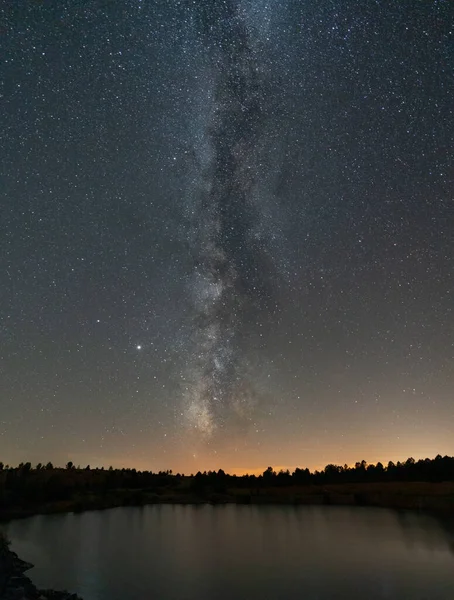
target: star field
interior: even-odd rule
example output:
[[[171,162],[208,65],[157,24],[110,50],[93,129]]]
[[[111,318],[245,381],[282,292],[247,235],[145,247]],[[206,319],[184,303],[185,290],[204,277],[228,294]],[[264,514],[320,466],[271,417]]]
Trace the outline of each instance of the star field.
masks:
[[[191,472],[212,468],[238,472],[260,470],[268,466],[321,468],[328,463],[374,462],[454,453],[454,159],[454,7],[450,1],[404,2],[344,0],[233,0],[38,2],[19,0],[0,7],[1,106],[0,299],[0,458],[6,464],[24,461],[124,466]]]

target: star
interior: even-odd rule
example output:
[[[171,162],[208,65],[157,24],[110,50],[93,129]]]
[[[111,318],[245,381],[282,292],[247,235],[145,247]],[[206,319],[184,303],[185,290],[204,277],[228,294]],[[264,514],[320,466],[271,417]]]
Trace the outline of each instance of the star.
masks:
[[[2,52],[2,115],[8,127],[3,127],[0,238],[0,336],[0,458],[13,464],[26,460],[64,461],[68,444],[85,463],[98,462],[96,443],[108,421],[123,429],[128,445],[104,440],[106,461],[135,467],[143,451],[150,469],[191,470],[193,452],[201,468],[230,468],[233,447],[246,466],[266,468],[272,461],[309,468],[333,461],[340,463],[454,452],[452,431],[452,310],[454,245],[451,190],[454,89],[451,16],[453,1],[413,2],[218,0],[95,2],[96,10],[70,11],[71,2],[9,2],[1,33],[8,42]]]

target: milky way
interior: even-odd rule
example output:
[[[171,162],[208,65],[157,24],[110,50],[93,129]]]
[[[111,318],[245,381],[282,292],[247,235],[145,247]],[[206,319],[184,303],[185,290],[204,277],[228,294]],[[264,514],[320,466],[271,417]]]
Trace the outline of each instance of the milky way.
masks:
[[[236,0],[223,3],[204,4],[195,14],[201,33],[203,46],[211,58],[210,70],[213,86],[210,118],[205,125],[209,158],[199,171],[203,182],[194,212],[196,235],[193,250],[195,255],[194,274],[191,282],[194,305],[193,344],[194,360],[190,367],[191,384],[188,388],[186,414],[190,423],[208,437],[219,427],[223,428],[230,415],[248,416],[248,410],[257,401],[256,392],[247,374],[248,360],[242,349],[242,338],[255,311],[271,306],[273,295],[270,279],[270,265],[266,236],[261,235],[258,226],[262,218],[257,201],[257,191],[261,156],[260,145],[264,122],[264,86],[259,57],[260,40],[254,39],[252,28],[248,25],[245,11]]]
[[[453,1],[399,2],[352,0],[243,0],[101,1],[47,0],[43,2],[3,2],[0,42],[1,159],[0,213],[0,460],[12,463],[34,461],[189,471],[221,468],[239,472],[271,466],[323,468],[328,463],[374,462],[453,453],[453,210],[454,70],[452,46]]]

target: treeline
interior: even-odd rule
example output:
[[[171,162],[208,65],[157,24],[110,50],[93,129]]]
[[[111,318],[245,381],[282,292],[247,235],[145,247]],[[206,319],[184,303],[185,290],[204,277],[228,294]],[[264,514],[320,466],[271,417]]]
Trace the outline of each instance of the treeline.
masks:
[[[65,468],[54,467],[50,462],[45,465],[39,464],[35,467],[29,463],[22,463],[16,467],[5,466],[0,462],[0,511],[12,508],[24,508],[40,506],[51,503],[72,501],[90,496],[102,498],[119,490],[156,493],[163,489],[178,487],[183,476],[172,475],[171,471],[155,473],[133,469],[115,469],[111,467],[107,470],[100,468],[92,469],[88,466],[84,468],[77,467],[70,461]],[[122,496],[122,504],[137,503],[139,495],[132,493],[128,497]]]
[[[56,468],[50,463],[33,467],[30,463],[22,463],[16,467],[5,466],[0,461],[0,510],[43,506],[49,503],[72,501],[82,498],[93,497],[101,499],[117,494],[123,504],[134,504],[144,497],[175,496],[192,493],[197,494],[209,488],[217,493],[225,493],[238,488],[256,490],[274,487],[309,486],[320,486],[334,484],[385,482],[435,482],[454,481],[454,457],[438,456],[433,459],[423,459],[416,461],[411,457],[404,462],[390,462],[385,466],[381,463],[369,464],[365,461],[357,462],[354,467],[329,464],[321,471],[312,472],[308,469],[297,468],[292,472],[282,470],[278,472],[269,467],[260,475],[250,475],[238,476],[226,474],[223,470],[205,472],[187,476],[166,471],[156,473],[131,469],[79,468],[69,461],[65,468]]]
[[[437,455],[434,459],[427,458],[416,461],[411,457],[404,462],[395,463],[391,461],[385,466],[380,462],[373,464],[368,464],[365,460],[356,463],[354,467],[329,464],[321,471],[311,472],[307,469],[296,469],[292,474],[288,471],[281,471],[277,473],[270,467],[263,473],[262,477],[271,484],[279,484],[280,480],[284,485],[299,484],[317,485],[343,483],[406,482],[412,481],[433,482],[454,481],[454,457]]]
[[[292,473],[288,470],[281,470],[277,472],[270,466],[260,476],[250,475],[236,476],[226,475],[223,471],[198,473],[193,477],[197,481],[204,482],[228,479],[234,485],[240,487],[252,487],[258,485],[264,487],[304,485],[321,485],[334,484],[388,482],[407,482],[411,481],[434,482],[454,481],[454,457],[437,455],[434,459],[427,458],[416,461],[411,457],[404,462],[395,463],[391,461],[385,466],[381,463],[369,464],[364,460],[356,463],[354,467],[329,464],[322,470],[312,472],[307,468],[296,468]]]

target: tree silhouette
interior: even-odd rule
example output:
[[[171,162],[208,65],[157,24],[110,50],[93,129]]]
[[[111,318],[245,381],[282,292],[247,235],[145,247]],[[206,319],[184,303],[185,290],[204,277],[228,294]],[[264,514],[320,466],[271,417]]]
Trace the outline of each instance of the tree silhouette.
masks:
[[[74,503],[109,506],[112,502],[136,504],[143,503],[145,497],[153,498],[175,494],[192,494],[205,500],[224,501],[226,495],[242,497],[239,501],[250,502],[252,496],[272,497],[271,488],[296,488],[288,493],[288,497],[296,497],[307,492],[297,489],[306,486],[320,486],[324,488],[320,493],[326,501],[330,501],[328,484],[354,484],[358,504],[367,503],[367,483],[374,483],[401,482],[405,485],[409,482],[454,482],[454,457],[438,455],[434,460],[428,458],[416,460],[412,457],[403,462],[389,462],[385,468],[382,463],[368,464],[364,459],[353,466],[329,464],[321,471],[310,472],[308,468],[296,468],[292,474],[287,470],[280,470],[278,474],[269,466],[260,476],[252,475],[237,476],[227,474],[224,470],[199,472],[194,476],[174,475],[169,469],[155,473],[133,469],[75,468],[72,462],[67,462],[66,469],[56,468],[49,462],[44,469],[40,463],[34,469],[29,462],[13,467],[8,467],[0,463],[0,517],[3,511],[44,507],[48,504],[70,501]],[[285,498],[287,493],[282,491],[280,497]]]
[[[271,481],[275,476],[276,478],[276,473],[270,465],[263,473],[263,479],[267,481],[267,482]]]

